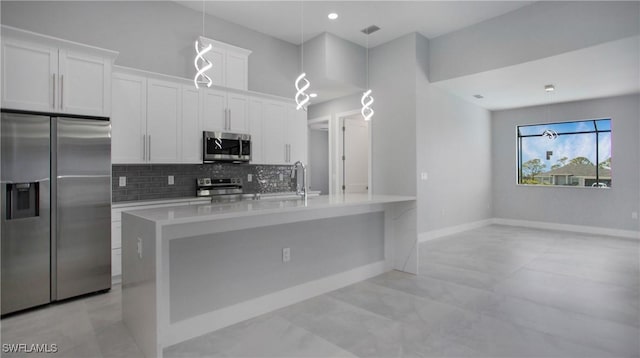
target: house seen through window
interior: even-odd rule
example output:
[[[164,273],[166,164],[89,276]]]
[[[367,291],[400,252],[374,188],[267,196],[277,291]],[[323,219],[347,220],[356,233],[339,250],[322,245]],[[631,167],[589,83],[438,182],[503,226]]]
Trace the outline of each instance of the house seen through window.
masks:
[[[597,119],[591,120],[518,126],[517,130],[518,160],[518,184],[591,187],[612,187],[611,150],[611,119]]]

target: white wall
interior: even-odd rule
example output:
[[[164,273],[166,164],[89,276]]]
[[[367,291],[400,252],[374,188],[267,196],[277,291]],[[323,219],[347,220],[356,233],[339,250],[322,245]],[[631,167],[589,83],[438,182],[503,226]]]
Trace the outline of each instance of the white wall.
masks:
[[[309,185],[312,190],[320,190],[322,195],[325,195],[329,193],[329,156],[328,135],[328,131],[318,130],[309,130],[309,134],[308,138],[309,142]]]
[[[181,77],[190,78],[195,74],[193,64],[195,39],[202,34],[202,14],[171,1],[4,1],[0,2],[2,24],[8,25],[69,40],[114,50],[121,52],[115,64]],[[252,50],[249,60],[249,90],[290,97],[295,94],[293,83],[300,69],[299,47],[207,14],[205,21],[205,36]]]
[[[417,61],[419,65],[416,69],[416,112],[417,178],[424,171],[429,176],[426,181],[418,180],[418,232],[423,233],[466,224],[491,218],[492,214],[491,204],[492,182],[490,115],[489,111],[450,94],[429,83],[426,71],[429,51],[428,39],[418,35],[417,40]]]
[[[432,82],[443,80],[527,62],[639,34],[640,30],[640,1],[540,1],[533,4],[460,30],[437,37],[430,40],[431,53],[429,74]]]
[[[492,129],[493,143],[492,154],[494,183],[493,188],[494,215],[498,218],[547,222],[574,225],[580,225],[622,230],[639,230],[638,220],[631,219],[631,212],[640,210],[640,146],[640,95],[630,95],[617,97],[557,104],[550,106],[548,116],[546,106],[540,106],[492,112]],[[516,186],[516,126],[522,124],[580,120],[595,118],[612,118],[612,176],[613,186],[609,189]]]

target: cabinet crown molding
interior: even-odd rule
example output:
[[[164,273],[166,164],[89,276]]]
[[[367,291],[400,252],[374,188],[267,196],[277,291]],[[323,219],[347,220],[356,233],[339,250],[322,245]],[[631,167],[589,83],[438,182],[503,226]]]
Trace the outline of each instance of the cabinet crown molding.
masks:
[[[248,56],[253,52],[247,49],[236,46],[223,42],[208,38],[203,36],[199,36],[198,41],[206,45],[207,44],[212,44],[213,47],[215,47],[234,52],[247,56]]]
[[[82,51],[82,52],[95,55],[115,61],[120,52],[89,45],[67,40],[22,29],[5,25],[1,25],[1,32],[3,41],[7,38],[18,40],[31,42],[49,46],[57,47],[68,50]]]

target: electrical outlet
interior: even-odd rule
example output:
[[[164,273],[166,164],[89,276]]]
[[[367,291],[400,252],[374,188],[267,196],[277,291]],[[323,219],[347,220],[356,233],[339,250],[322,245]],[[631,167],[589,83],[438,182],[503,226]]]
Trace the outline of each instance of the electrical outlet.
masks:
[[[282,181],[284,180],[284,177],[282,173],[280,173],[279,176],[279,180]]]
[[[290,261],[291,257],[291,253],[290,248],[283,248],[282,253],[282,262],[286,263]]]
[[[428,180],[428,173],[426,172],[422,172],[421,175],[421,180],[425,181]]]
[[[119,179],[119,187],[126,187],[126,176],[120,176]]]
[[[169,175],[168,178],[168,185],[174,185],[174,177],[173,175]]]
[[[137,252],[139,259],[142,259],[142,239],[138,237],[137,240]]]
[[[252,174],[247,174],[247,182],[252,182]]]
[[[638,212],[632,212],[631,217],[633,218],[631,219],[637,220],[638,218]]]

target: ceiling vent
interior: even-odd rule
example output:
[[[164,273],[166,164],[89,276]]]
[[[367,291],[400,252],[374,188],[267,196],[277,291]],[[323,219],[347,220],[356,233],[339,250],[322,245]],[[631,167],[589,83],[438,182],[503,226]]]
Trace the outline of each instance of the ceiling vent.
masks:
[[[369,35],[381,29],[379,27],[375,25],[372,25],[368,27],[361,30],[361,32],[367,35]]]

